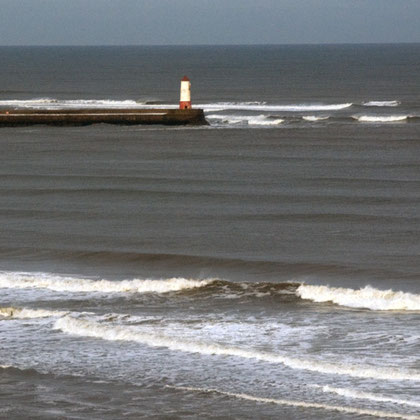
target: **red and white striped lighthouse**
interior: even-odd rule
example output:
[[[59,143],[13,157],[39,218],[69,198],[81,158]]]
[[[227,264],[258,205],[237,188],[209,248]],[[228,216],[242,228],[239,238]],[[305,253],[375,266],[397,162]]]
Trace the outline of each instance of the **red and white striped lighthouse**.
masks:
[[[189,78],[186,76],[184,76],[181,81],[180,96],[180,104],[179,108],[182,109],[190,109],[192,108],[191,103],[191,84]]]

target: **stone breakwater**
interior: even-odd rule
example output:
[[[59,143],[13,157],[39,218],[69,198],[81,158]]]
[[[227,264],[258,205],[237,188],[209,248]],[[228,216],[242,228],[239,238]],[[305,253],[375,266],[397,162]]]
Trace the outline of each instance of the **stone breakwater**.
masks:
[[[15,126],[26,126],[40,124],[44,125],[65,126],[79,126],[103,123],[121,125],[161,124],[164,125],[207,125],[203,110],[199,109],[105,109],[83,109],[61,110],[42,110],[38,109],[10,110],[5,109],[0,111],[0,126],[14,127]]]

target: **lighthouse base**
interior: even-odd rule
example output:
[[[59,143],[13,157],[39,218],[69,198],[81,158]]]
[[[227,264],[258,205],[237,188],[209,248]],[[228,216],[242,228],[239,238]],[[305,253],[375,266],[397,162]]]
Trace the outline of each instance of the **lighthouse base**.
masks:
[[[180,101],[179,109],[183,110],[192,109],[191,101]]]

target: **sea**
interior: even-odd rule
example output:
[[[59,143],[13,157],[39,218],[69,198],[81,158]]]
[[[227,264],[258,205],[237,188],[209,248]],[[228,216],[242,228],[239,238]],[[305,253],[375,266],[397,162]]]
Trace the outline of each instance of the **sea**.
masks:
[[[37,126],[0,128],[0,419],[158,419],[420,419],[420,44],[389,45],[70,47],[0,47],[0,109],[147,108],[177,108],[180,82],[185,74],[191,79],[193,107],[203,108],[209,126],[122,126],[101,124],[82,127]]]

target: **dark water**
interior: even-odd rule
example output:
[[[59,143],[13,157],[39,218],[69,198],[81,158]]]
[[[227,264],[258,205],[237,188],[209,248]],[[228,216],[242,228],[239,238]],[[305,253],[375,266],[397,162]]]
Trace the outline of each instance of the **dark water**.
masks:
[[[0,128],[0,419],[55,418],[88,419],[150,418],[162,419],[235,418],[420,418],[420,330],[420,169],[420,45],[391,46],[60,48],[0,48],[0,107],[176,107],[180,78],[186,73],[192,81],[194,105],[204,107],[210,126],[201,128],[129,127],[101,125],[76,128],[36,127]]]

